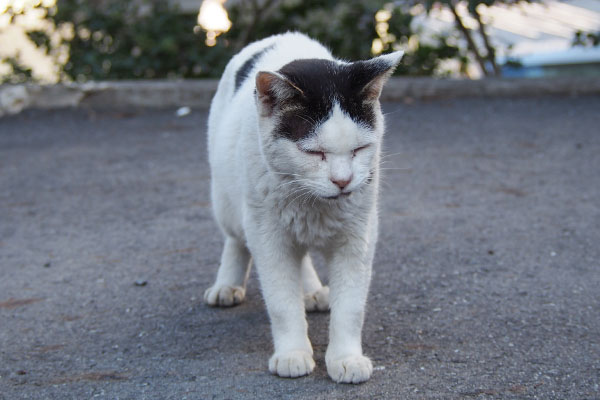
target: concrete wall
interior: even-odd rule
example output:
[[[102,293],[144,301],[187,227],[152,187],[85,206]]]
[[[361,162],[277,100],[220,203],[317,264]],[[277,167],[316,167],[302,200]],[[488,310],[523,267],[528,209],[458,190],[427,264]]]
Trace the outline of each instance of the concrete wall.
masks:
[[[173,107],[186,106],[203,108],[208,107],[218,84],[217,80],[151,81],[128,81],[93,82],[81,84],[35,85],[0,85],[0,115],[18,112],[26,108],[56,108],[82,106],[95,107]],[[452,80],[428,78],[392,78],[387,84],[382,95],[383,102],[439,98],[519,96],[574,95],[600,94],[600,79],[584,77],[576,78],[564,78],[514,79]]]

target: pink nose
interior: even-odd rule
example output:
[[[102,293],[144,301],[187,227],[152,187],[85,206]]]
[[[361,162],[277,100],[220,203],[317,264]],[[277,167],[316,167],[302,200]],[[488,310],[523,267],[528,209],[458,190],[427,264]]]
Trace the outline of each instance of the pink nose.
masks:
[[[332,182],[336,185],[342,190],[343,189],[350,183],[351,179],[351,178],[347,180],[337,180],[331,179]]]

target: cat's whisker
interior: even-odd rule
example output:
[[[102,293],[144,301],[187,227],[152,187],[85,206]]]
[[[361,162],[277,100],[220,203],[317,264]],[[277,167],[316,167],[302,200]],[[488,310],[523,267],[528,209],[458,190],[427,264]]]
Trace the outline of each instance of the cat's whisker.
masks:
[[[379,170],[382,171],[386,170],[401,171],[411,171],[414,169],[410,168],[397,168],[389,167],[381,168],[380,166]]]
[[[302,190],[304,189],[306,189],[302,186],[295,188],[291,191],[286,194],[283,198],[282,201],[286,201],[288,198]]]
[[[392,159],[388,160],[387,159],[385,160],[381,160],[379,161],[379,165],[394,163],[397,161]]]
[[[288,206],[289,206],[294,203],[294,201],[298,200],[299,198],[300,200],[303,199],[309,192],[309,190],[305,190],[297,196],[292,200],[289,202]]]
[[[392,111],[384,113],[382,114],[385,116],[399,112],[403,110],[403,108],[399,108],[397,109],[396,109]]]
[[[385,187],[388,188],[392,188],[392,185],[390,183],[383,179],[380,179],[380,184]]]
[[[313,200],[311,206],[311,208],[313,203],[314,205],[315,200],[319,198],[321,198],[320,197],[316,191],[314,190],[316,189],[312,189],[309,195],[309,202],[311,199]],[[321,189],[319,184],[319,187],[317,188]]]
[[[384,169],[380,169],[379,181],[383,186],[384,184],[386,188],[391,188],[393,185],[386,178],[391,175],[392,176],[398,176],[392,172],[398,172],[393,170],[389,174],[385,168]]]
[[[308,190],[307,188],[303,187],[299,187],[287,194],[282,200],[285,201],[292,196],[300,192]]]
[[[301,197],[310,192],[310,189],[306,188],[303,187],[298,190],[293,192],[294,194],[300,192],[300,194],[293,198],[288,204],[288,206],[290,205],[296,200]]]
[[[299,181],[305,180],[303,181],[305,181],[309,179],[300,177],[300,175],[295,176],[297,177],[291,177],[289,180],[285,179],[281,179],[282,182],[285,183],[292,181],[294,182]]]
[[[401,158],[399,157],[390,155],[389,157],[380,157],[378,161],[378,163],[383,163],[396,162],[400,160]]]
[[[319,196],[316,194],[313,195],[313,200],[311,206],[311,208],[313,208],[315,204],[315,203]]]
[[[385,166],[381,166],[380,165],[379,170],[410,170],[414,169],[410,167],[401,167],[389,166],[383,167]]]
[[[305,121],[311,123],[315,125],[317,125],[317,122],[311,117],[307,115],[303,114],[298,114],[296,115]]]
[[[282,188],[285,186],[292,184],[307,182],[310,182],[310,180],[306,179],[295,179],[297,180],[287,181],[289,182],[284,182],[280,184],[276,187],[277,189]]]
[[[309,202],[311,199],[318,198],[316,199],[320,198],[320,197],[316,191],[314,190],[316,189],[312,189],[310,195]],[[313,203],[314,205],[314,202]]]
[[[395,162],[395,160],[381,160],[378,162],[379,168],[380,169],[388,168],[401,169],[413,169],[409,167],[384,167],[384,165],[397,165]]]
[[[300,174],[289,172],[282,172],[270,171],[274,174],[288,176],[301,176]]]
[[[311,193],[308,199],[307,205],[308,205],[310,201],[310,208],[312,209],[314,206],[315,202],[317,198],[317,196],[314,192],[312,193]]]
[[[313,119],[309,117],[310,119],[310,120],[306,118],[307,116],[306,117],[302,115],[298,114],[296,116],[300,118],[306,122],[313,124],[316,124],[314,120]]]
[[[301,202],[300,206],[303,207],[306,202],[311,198],[312,194],[313,193],[308,193],[308,195],[304,197],[303,201]]]
[[[380,156],[380,160],[381,159],[387,158],[399,155],[404,154],[404,152],[390,153],[389,154],[382,152]]]

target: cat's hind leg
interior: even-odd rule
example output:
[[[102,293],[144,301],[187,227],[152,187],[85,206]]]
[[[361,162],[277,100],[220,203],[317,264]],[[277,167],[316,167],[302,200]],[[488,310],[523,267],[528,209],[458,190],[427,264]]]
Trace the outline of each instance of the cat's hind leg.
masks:
[[[307,312],[326,311],[329,309],[329,287],[323,286],[315,270],[309,253],[307,253],[302,260],[301,269],[301,274],[303,287],[305,308]]]
[[[232,237],[226,237],[221,259],[221,263],[219,267],[216,280],[213,286],[207,289],[204,294],[204,300],[208,305],[225,307],[234,306],[241,303],[245,297],[246,284],[250,269],[250,254],[245,244]]]

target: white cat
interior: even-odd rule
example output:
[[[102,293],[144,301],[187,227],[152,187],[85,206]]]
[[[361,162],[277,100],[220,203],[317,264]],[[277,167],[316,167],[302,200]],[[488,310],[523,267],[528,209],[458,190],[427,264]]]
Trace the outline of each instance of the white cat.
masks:
[[[288,33],[270,37],[247,46],[228,63],[211,106],[208,124],[209,155],[212,177],[212,202],[216,220],[225,236],[225,243],[216,281],[205,293],[205,301],[211,306],[233,306],[243,301],[252,258],[257,269],[265,302],[271,322],[275,351],[269,361],[269,371],[283,377],[299,377],[310,373],[315,366],[312,347],[307,334],[306,311],[331,309],[329,343],[326,353],[327,370],[333,381],[359,383],[371,378],[372,362],[362,354],[361,332],[377,235],[378,164],[384,123],[378,99],[383,85],[401,59],[402,51],[363,61],[350,63],[337,60],[319,43],[299,33]],[[312,265],[309,251],[322,251],[329,268],[329,288],[322,285]]]

